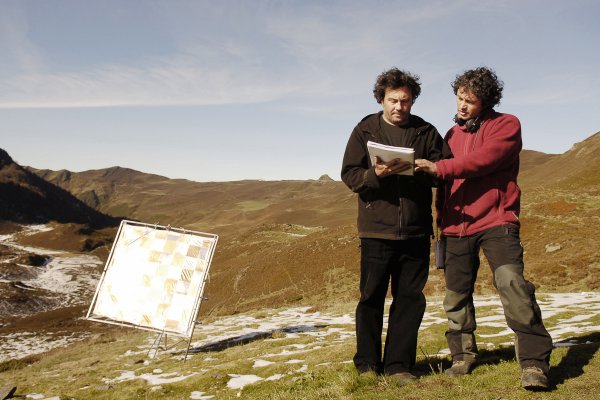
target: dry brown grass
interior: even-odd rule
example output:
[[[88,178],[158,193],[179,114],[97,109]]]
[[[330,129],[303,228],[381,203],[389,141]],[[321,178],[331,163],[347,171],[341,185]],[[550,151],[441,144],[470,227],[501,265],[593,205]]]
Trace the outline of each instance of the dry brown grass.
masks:
[[[115,168],[77,173],[45,171],[35,172],[73,193],[81,199],[92,202],[102,211],[152,223],[156,222],[219,234],[220,238],[211,269],[211,280],[206,293],[210,300],[203,305],[205,314],[235,313],[258,307],[267,307],[292,303],[314,304],[336,301],[354,301],[357,297],[359,251],[355,228],[356,212],[356,197],[340,181],[278,181],[196,182],[169,179],[122,168]],[[600,151],[600,134],[596,134],[563,155],[551,155],[528,151],[522,152],[522,171],[519,179],[523,191],[521,237],[525,248],[526,276],[541,289],[547,291],[600,290],[599,257],[596,248],[600,238],[596,227],[600,221],[600,176],[596,154]],[[494,292],[489,267],[483,258],[476,289],[477,294]],[[432,269],[426,291],[428,295],[441,294],[444,288],[443,274]],[[81,238],[62,229],[63,239],[56,242],[56,246],[66,246],[68,241],[81,248]],[[52,233],[28,239],[31,244],[50,242]],[[549,251],[547,246],[560,246],[559,250]]]

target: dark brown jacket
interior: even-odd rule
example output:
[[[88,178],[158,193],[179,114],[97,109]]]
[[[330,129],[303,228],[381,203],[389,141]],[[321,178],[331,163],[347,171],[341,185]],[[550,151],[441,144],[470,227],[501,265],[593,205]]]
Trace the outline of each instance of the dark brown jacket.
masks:
[[[354,128],[349,139],[344,156],[341,175],[343,182],[354,192],[358,194],[358,219],[357,224],[359,237],[398,240],[428,236],[433,233],[432,222],[432,187],[437,182],[425,173],[419,172],[412,176],[395,175],[382,178],[377,177],[374,168],[371,164],[366,145],[368,140],[389,145],[381,135],[381,112],[366,117]],[[415,159],[421,158],[435,162],[450,155],[442,138],[434,126],[417,116],[411,115],[409,123],[403,136],[401,146],[415,148]]]

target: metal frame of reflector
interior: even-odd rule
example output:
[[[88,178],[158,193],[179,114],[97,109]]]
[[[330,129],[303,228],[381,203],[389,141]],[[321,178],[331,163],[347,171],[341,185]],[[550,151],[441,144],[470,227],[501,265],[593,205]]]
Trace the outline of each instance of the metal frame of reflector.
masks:
[[[204,289],[218,237],[214,234],[124,220],[120,226],[88,312],[86,319],[94,321],[152,331],[160,333],[158,343],[163,335],[170,334],[188,339],[188,351],[203,297]]]

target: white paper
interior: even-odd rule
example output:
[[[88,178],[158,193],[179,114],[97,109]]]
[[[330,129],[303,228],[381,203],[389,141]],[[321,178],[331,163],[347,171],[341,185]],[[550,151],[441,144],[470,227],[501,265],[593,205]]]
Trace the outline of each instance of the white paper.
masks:
[[[413,166],[413,167],[404,171],[398,173],[398,175],[414,175],[414,153],[414,149],[410,148],[393,146],[381,144],[376,142],[368,141],[367,146],[372,165],[376,165],[376,155],[385,163],[394,159],[399,159],[410,162]]]

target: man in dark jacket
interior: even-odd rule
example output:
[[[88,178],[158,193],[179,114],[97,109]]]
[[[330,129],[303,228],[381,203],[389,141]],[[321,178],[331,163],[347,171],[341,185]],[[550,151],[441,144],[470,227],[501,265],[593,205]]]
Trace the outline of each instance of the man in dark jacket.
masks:
[[[446,289],[444,305],[450,324],[446,335],[454,364],[446,372],[450,377],[469,374],[477,362],[477,349],[474,333],[476,326],[473,293],[479,265],[479,253],[482,248],[490,265],[508,325],[516,334],[515,344],[516,354],[522,369],[522,386],[529,390],[544,390],[548,388],[549,359],[552,348],[552,339],[544,327],[533,284],[524,279],[523,251],[519,234],[520,190],[516,182],[519,169],[519,155],[522,146],[520,121],[514,116],[495,112],[493,108],[501,101],[503,85],[492,70],[483,67],[467,71],[457,77],[452,86],[457,100],[456,124],[447,132],[446,139],[455,158],[434,163],[426,160],[416,160],[417,170],[426,172],[447,182],[445,189],[438,191],[438,217],[446,243],[445,271]]]
[[[346,147],[341,174],[343,182],[358,195],[358,233],[361,240],[360,299],[356,309],[357,352],[354,357],[355,366],[360,373],[372,371],[392,376],[403,384],[416,378],[411,372],[416,360],[417,335],[426,305],[423,291],[428,275],[432,221],[431,203],[433,179],[423,172],[399,176],[399,172],[412,171],[414,166],[409,162],[396,159],[386,162],[378,159],[372,164],[367,148],[368,141],[394,146],[414,148],[415,157],[436,161],[442,158],[443,140],[434,126],[409,112],[421,89],[418,77],[393,67],[378,76],[374,89],[375,98],[384,111],[366,116],[353,130]],[[384,303],[390,281],[393,300],[391,305],[383,358],[381,352],[381,340],[383,325]]]

